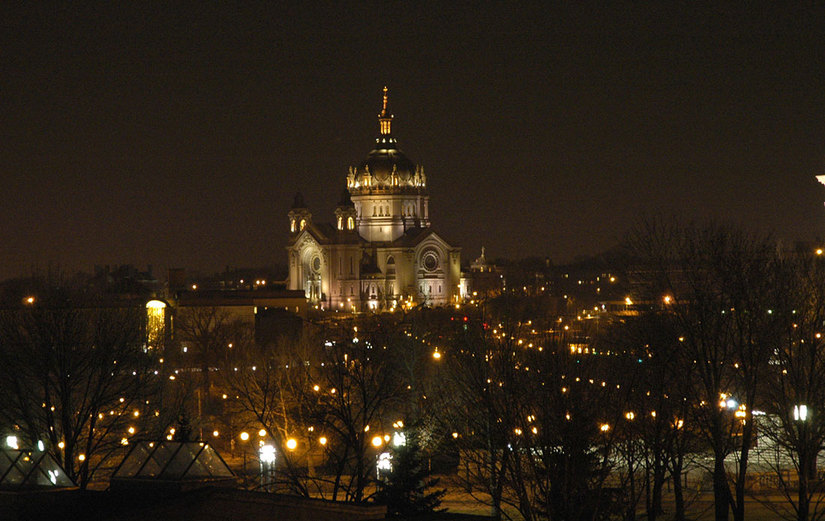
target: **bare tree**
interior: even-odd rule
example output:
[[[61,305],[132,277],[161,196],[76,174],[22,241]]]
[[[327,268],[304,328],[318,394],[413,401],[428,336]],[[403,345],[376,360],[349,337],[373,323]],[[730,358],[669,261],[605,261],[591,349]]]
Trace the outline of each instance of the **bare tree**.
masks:
[[[781,265],[784,290],[775,303],[774,314],[781,319],[784,327],[771,361],[771,384],[767,389],[766,417],[762,418],[762,427],[765,434],[779,449],[775,469],[779,478],[780,489],[787,498],[796,520],[823,519],[825,512],[820,507],[825,489],[817,476],[816,460],[825,442],[825,410],[820,409],[825,402],[825,380],[821,377],[825,370],[825,342],[822,337],[825,323],[825,265],[808,251],[800,255],[786,257]],[[789,463],[795,471],[796,487],[784,478]]]
[[[365,502],[374,491],[377,452],[371,442],[372,438],[383,433],[388,418],[397,413],[405,395],[397,350],[385,333],[362,328],[359,332],[321,327],[316,334],[300,339],[285,340],[273,351],[235,350],[223,372],[223,384],[246,416],[263,425],[278,446],[283,462],[281,476],[291,491],[301,495],[314,495],[353,502]],[[320,455],[322,471],[315,473],[311,459]],[[297,441],[292,450],[285,444],[291,437]]]
[[[180,307],[175,317],[174,338],[175,352],[168,357],[171,363],[184,370],[185,375],[181,376],[184,384],[194,384],[196,403],[195,415],[201,425],[207,418],[215,416],[220,407],[213,391],[212,373],[220,366],[226,355],[235,343],[245,341],[251,334],[251,325],[233,315],[224,308],[213,306]],[[200,375],[198,379],[185,378],[194,371]],[[198,436],[203,437],[202,426]]]
[[[324,496],[323,479],[312,474],[311,452],[323,446],[318,443],[310,413],[312,404],[318,400],[317,369],[321,357],[320,344],[315,337],[295,339],[282,338],[271,348],[263,350],[253,342],[251,335],[244,338],[235,338],[232,349],[227,351],[225,363],[221,366],[219,386],[232,397],[227,412],[242,423],[262,426],[276,445],[281,463],[279,478],[294,493],[304,496],[316,494]],[[287,442],[292,437],[301,442],[293,449],[288,449]],[[302,459],[306,462],[306,468],[301,465]]]
[[[357,337],[344,337],[327,343],[319,372],[319,398],[313,404],[312,416],[318,427],[328,438],[327,457],[335,471],[332,499],[337,499],[341,493],[346,501],[361,502],[368,498],[368,489],[376,479],[376,451],[370,442],[373,437],[380,434],[404,401],[405,390],[399,374],[396,350],[382,331],[359,331]]]
[[[19,426],[31,447],[43,440],[70,477],[85,488],[96,471],[111,453],[135,435],[139,435],[152,428],[159,411],[154,401],[156,386],[153,357],[144,350],[143,307],[108,302],[81,292],[47,285],[32,299],[16,309],[7,309],[0,312],[0,393],[4,397],[0,411],[5,423]]]
[[[745,510],[745,481],[749,456],[755,438],[754,423],[751,415],[767,384],[768,363],[777,339],[778,324],[770,309],[781,291],[776,275],[776,245],[768,238],[751,236],[738,230],[712,225],[704,227],[684,226],[671,222],[649,221],[642,224],[630,239],[633,250],[641,260],[643,289],[652,300],[669,296],[671,315],[676,323],[683,350],[691,355],[693,380],[691,391],[693,419],[704,435],[714,457],[713,480],[716,520],[726,520],[731,509],[737,521],[743,521]],[[736,457],[736,470],[729,478],[724,461],[730,454]]]

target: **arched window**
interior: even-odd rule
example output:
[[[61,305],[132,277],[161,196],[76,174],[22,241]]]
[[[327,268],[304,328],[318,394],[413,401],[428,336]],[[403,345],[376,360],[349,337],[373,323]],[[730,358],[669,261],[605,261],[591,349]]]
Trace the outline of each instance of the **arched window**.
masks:
[[[340,215],[337,219],[337,226],[338,230],[343,230],[343,220],[341,216]]]
[[[295,219],[291,219],[290,224],[290,230],[293,234],[296,230],[296,223]]]
[[[300,224],[300,230],[301,230],[305,229],[306,225],[306,221],[305,219],[301,219]]]
[[[347,226],[348,230],[353,230],[354,228],[354,218],[350,216],[347,221]]]

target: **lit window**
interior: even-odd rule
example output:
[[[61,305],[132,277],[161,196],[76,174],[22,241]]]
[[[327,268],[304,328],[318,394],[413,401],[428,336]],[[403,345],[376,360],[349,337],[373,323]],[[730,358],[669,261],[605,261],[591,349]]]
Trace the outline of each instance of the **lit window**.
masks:
[[[349,216],[347,222],[347,227],[349,230],[353,230],[354,228],[354,221],[353,217]]]

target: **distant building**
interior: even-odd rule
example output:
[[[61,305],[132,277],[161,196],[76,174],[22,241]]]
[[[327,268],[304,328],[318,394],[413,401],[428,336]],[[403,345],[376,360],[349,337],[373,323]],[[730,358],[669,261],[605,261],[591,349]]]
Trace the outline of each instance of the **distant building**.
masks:
[[[472,262],[467,270],[462,273],[461,284],[461,297],[465,300],[473,300],[478,298],[491,297],[500,294],[504,286],[504,276],[503,271],[500,267],[489,261],[486,257],[486,252],[483,246],[481,250],[481,255]]]
[[[412,162],[399,148],[391,128],[393,117],[388,111],[386,86],[379,116],[379,132],[375,147],[359,165],[350,167],[346,187],[336,208],[334,224],[315,223],[302,195],[297,194],[289,214],[290,237],[288,245],[289,290],[302,290],[311,303],[323,309],[352,311],[389,310],[406,304],[445,305],[456,302],[459,297],[460,269],[460,249],[449,244],[431,228],[426,176],[423,167]]]

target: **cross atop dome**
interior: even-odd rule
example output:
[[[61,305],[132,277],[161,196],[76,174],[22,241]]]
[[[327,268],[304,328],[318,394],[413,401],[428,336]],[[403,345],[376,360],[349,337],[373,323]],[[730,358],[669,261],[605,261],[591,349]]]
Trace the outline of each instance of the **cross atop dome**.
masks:
[[[389,113],[387,108],[388,104],[388,90],[387,86],[384,86],[383,91],[383,104],[381,113],[378,115],[379,121],[379,127],[380,135],[385,136],[391,135],[391,126],[393,115]]]

